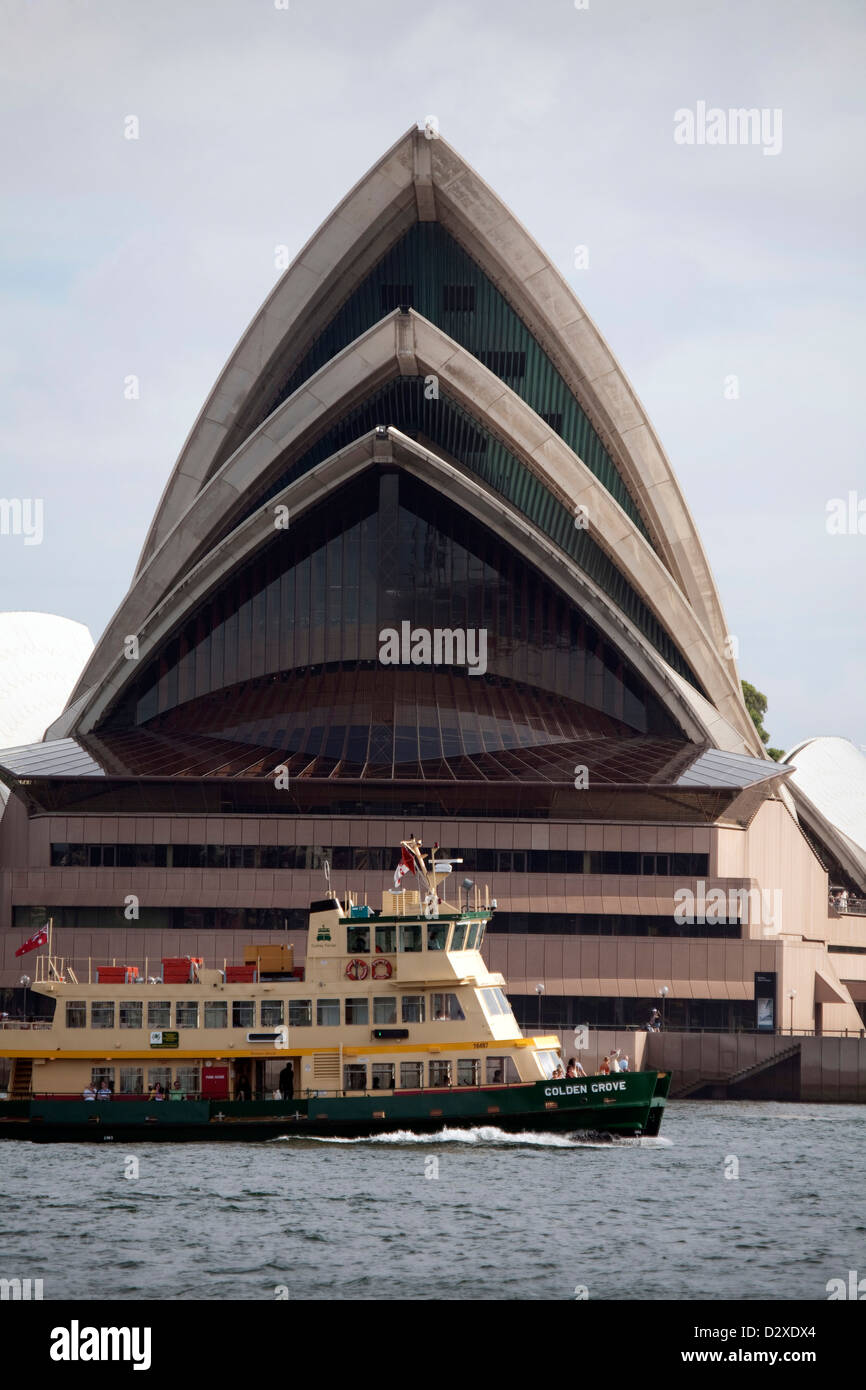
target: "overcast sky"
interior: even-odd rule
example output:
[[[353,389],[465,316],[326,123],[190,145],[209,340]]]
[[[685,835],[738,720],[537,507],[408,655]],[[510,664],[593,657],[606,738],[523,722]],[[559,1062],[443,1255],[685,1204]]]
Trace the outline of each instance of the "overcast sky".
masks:
[[[863,198],[866,16],[862,0],[659,0],[589,0],[588,10],[563,0],[407,4],[405,0],[290,0],[288,9],[258,0],[0,0],[0,108],[2,112],[0,498],[44,498],[44,543],[0,535],[0,608],[50,611],[86,623],[96,638],[127,589],[149,522],[183,441],[229,353],[277,277],[273,247],[285,243],[293,256],[349,188],[413,122],[435,114],[443,134],[516,213],[572,284],[636,388],[668,452],[709,555],[744,676],[768,694],[771,742],[785,748],[813,734],[836,733],[866,745],[865,534],[828,535],[826,503],[853,490],[866,507],[862,414],[864,364]],[[699,104],[781,110],[782,150],[766,155],[760,145],[676,144],[674,113]],[[124,378],[140,377],[140,400],[124,400]],[[140,139],[123,138],[129,115],[139,119]],[[573,266],[578,245],[588,247],[589,267]],[[729,377],[737,377],[738,399],[725,398]]]

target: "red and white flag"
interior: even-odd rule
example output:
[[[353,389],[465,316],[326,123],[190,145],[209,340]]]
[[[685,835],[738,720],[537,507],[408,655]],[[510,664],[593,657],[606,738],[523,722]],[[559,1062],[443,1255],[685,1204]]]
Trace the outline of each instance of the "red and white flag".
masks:
[[[21,945],[15,952],[16,957],[21,956],[47,943],[48,937],[48,931],[47,927],[42,927]]]
[[[402,844],[401,849],[401,859],[395,871],[394,878],[394,889],[399,891],[403,877],[410,872],[415,874],[416,870],[413,858],[406,844]]]

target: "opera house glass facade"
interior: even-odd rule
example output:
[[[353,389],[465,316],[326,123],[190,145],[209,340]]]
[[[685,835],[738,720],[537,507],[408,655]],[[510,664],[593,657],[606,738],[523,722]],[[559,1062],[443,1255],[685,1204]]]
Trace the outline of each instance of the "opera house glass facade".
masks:
[[[859,1033],[866,996],[865,933],[827,908],[833,850],[801,826],[788,766],[768,760],[743,702],[726,623],[705,554],[670,464],[623,371],[563,277],[498,198],[443,139],[411,129],[350,192],[281,278],[228,361],[171,472],[127,595],[95,649],[63,714],[41,743],[0,753],[0,778],[11,794],[0,825],[0,964],[6,1005],[18,1008],[16,946],[50,915],[58,954],[77,961],[192,955],[237,960],[248,941],[290,939],[300,957],[305,909],[322,891],[326,859],[337,891],[350,886],[378,901],[407,835],[438,842],[499,902],[484,951],[504,976],[525,1028],[640,1028],[663,997],[668,1031]]]

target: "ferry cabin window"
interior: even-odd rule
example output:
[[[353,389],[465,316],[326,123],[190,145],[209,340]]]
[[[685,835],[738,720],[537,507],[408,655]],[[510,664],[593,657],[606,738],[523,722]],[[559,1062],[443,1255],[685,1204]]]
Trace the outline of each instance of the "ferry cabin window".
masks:
[[[402,1011],[401,1016],[403,1023],[423,1023],[425,1020],[423,995],[408,995],[401,998]]]
[[[95,1029],[113,1028],[115,1019],[115,1005],[113,1001],[92,1001],[91,1006],[91,1027]]]
[[[119,1028],[133,1028],[137,1029],[142,1027],[143,1013],[143,1006],[142,1001],[129,1001],[119,1003]]]
[[[459,923],[454,926],[451,948],[452,951],[458,951],[464,949],[465,945],[467,930],[467,923]]]
[[[506,1015],[512,1013],[511,1005],[501,988],[494,988],[493,992],[497,998],[500,1005],[501,1012]]]
[[[168,1092],[172,1083],[172,1075],[170,1067],[153,1067],[148,1069],[148,1091],[152,1091],[157,1084],[160,1085],[164,1093]]]
[[[370,927],[353,924],[347,927],[347,945],[349,954],[365,954],[370,952]]]
[[[289,1027],[307,1027],[312,1025],[312,1000],[289,1000]]]
[[[492,1017],[496,1017],[507,1011],[502,1009],[495,989],[489,988],[477,991],[479,997],[488,1015]]]
[[[442,1087],[451,1085],[452,1070],[452,1064],[448,1061],[431,1061],[429,1064],[429,1085],[432,1087]]]
[[[262,1000],[260,1010],[260,1020],[262,1028],[274,1028],[282,1026],[284,1022],[284,1004],[282,1000],[275,999],[271,1000]]]
[[[114,1087],[114,1068],[103,1065],[91,1068],[91,1085],[94,1089],[98,1090],[100,1086],[107,1084],[113,1091]]]
[[[66,1026],[68,1029],[73,1028],[85,1028],[87,1021],[87,1014],[86,1001],[76,1000],[66,1000]]]
[[[519,1075],[513,1058],[510,1056],[500,1057],[485,1056],[485,1084],[490,1085],[519,1082]]]
[[[553,1073],[558,1067],[562,1065],[560,1055],[552,1051],[536,1052],[536,1057],[540,1067],[542,1074],[545,1078],[550,1079]]]
[[[480,1059],[470,1058],[472,1059],[459,1059],[457,1063],[457,1086],[476,1086],[480,1084]]]
[[[397,1024],[397,1000],[393,995],[386,997],[373,997],[373,1025],[384,1025]]]
[[[139,1067],[132,1067],[128,1066],[119,1068],[119,1093],[127,1095],[142,1095],[144,1090],[143,1069]]]
[[[318,999],[317,1004],[317,1026],[340,1027],[340,999]]]
[[[431,923],[427,928],[427,949],[433,951],[446,950],[448,934],[448,926],[444,924],[435,924]]]
[[[214,1028],[221,1029],[227,1027],[227,1001],[205,1001],[204,1006],[204,1025],[205,1029]]]
[[[255,1001],[249,1000],[233,1000],[232,1005],[232,1027],[237,1028],[253,1028],[255,1024]]]
[[[198,1001],[177,1001],[175,1007],[175,1028],[198,1028]]]
[[[403,952],[420,952],[422,948],[422,928],[420,924],[401,924],[399,928],[399,950]]]
[[[367,1078],[367,1070],[365,1065],[353,1064],[346,1064],[344,1067],[344,1090],[366,1090]]]
[[[432,1021],[463,1021],[465,1016],[457,996],[452,993],[432,993],[431,998],[431,1013]]]
[[[482,924],[477,922],[469,924],[465,949],[470,950],[477,949],[482,928]]]
[[[393,1063],[374,1063],[371,1067],[371,1090],[393,1090],[395,1086],[395,1067]]]
[[[171,1089],[177,1089],[187,1095],[194,1095],[200,1091],[199,1068],[194,1066],[178,1066],[176,1073],[175,1080],[178,1084]]]
[[[421,1089],[423,1085],[423,1062],[400,1062],[400,1087],[406,1089]]]
[[[147,1025],[150,1029],[171,1028],[171,1005],[169,1001],[149,1001],[147,1011]]]
[[[353,997],[345,999],[345,1018],[346,1026],[369,1025],[369,1000],[365,997]]]
[[[379,954],[393,954],[396,950],[396,928],[393,924],[384,926],[376,926],[375,931],[375,951]]]

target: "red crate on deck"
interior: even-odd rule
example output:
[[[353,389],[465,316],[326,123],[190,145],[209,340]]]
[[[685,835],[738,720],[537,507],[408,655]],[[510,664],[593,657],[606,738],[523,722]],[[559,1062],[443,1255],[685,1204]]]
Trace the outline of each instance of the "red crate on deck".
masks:
[[[187,957],[177,958],[162,958],[163,983],[186,983],[195,981],[197,966],[202,962],[202,958]]]
[[[255,983],[257,980],[257,970],[255,965],[236,965],[234,966],[226,966],[226,983]]]
[[[139,973],[138,968],[133,966],[98,966],[96,972],[97,983],[130,983],[138,977]]]

